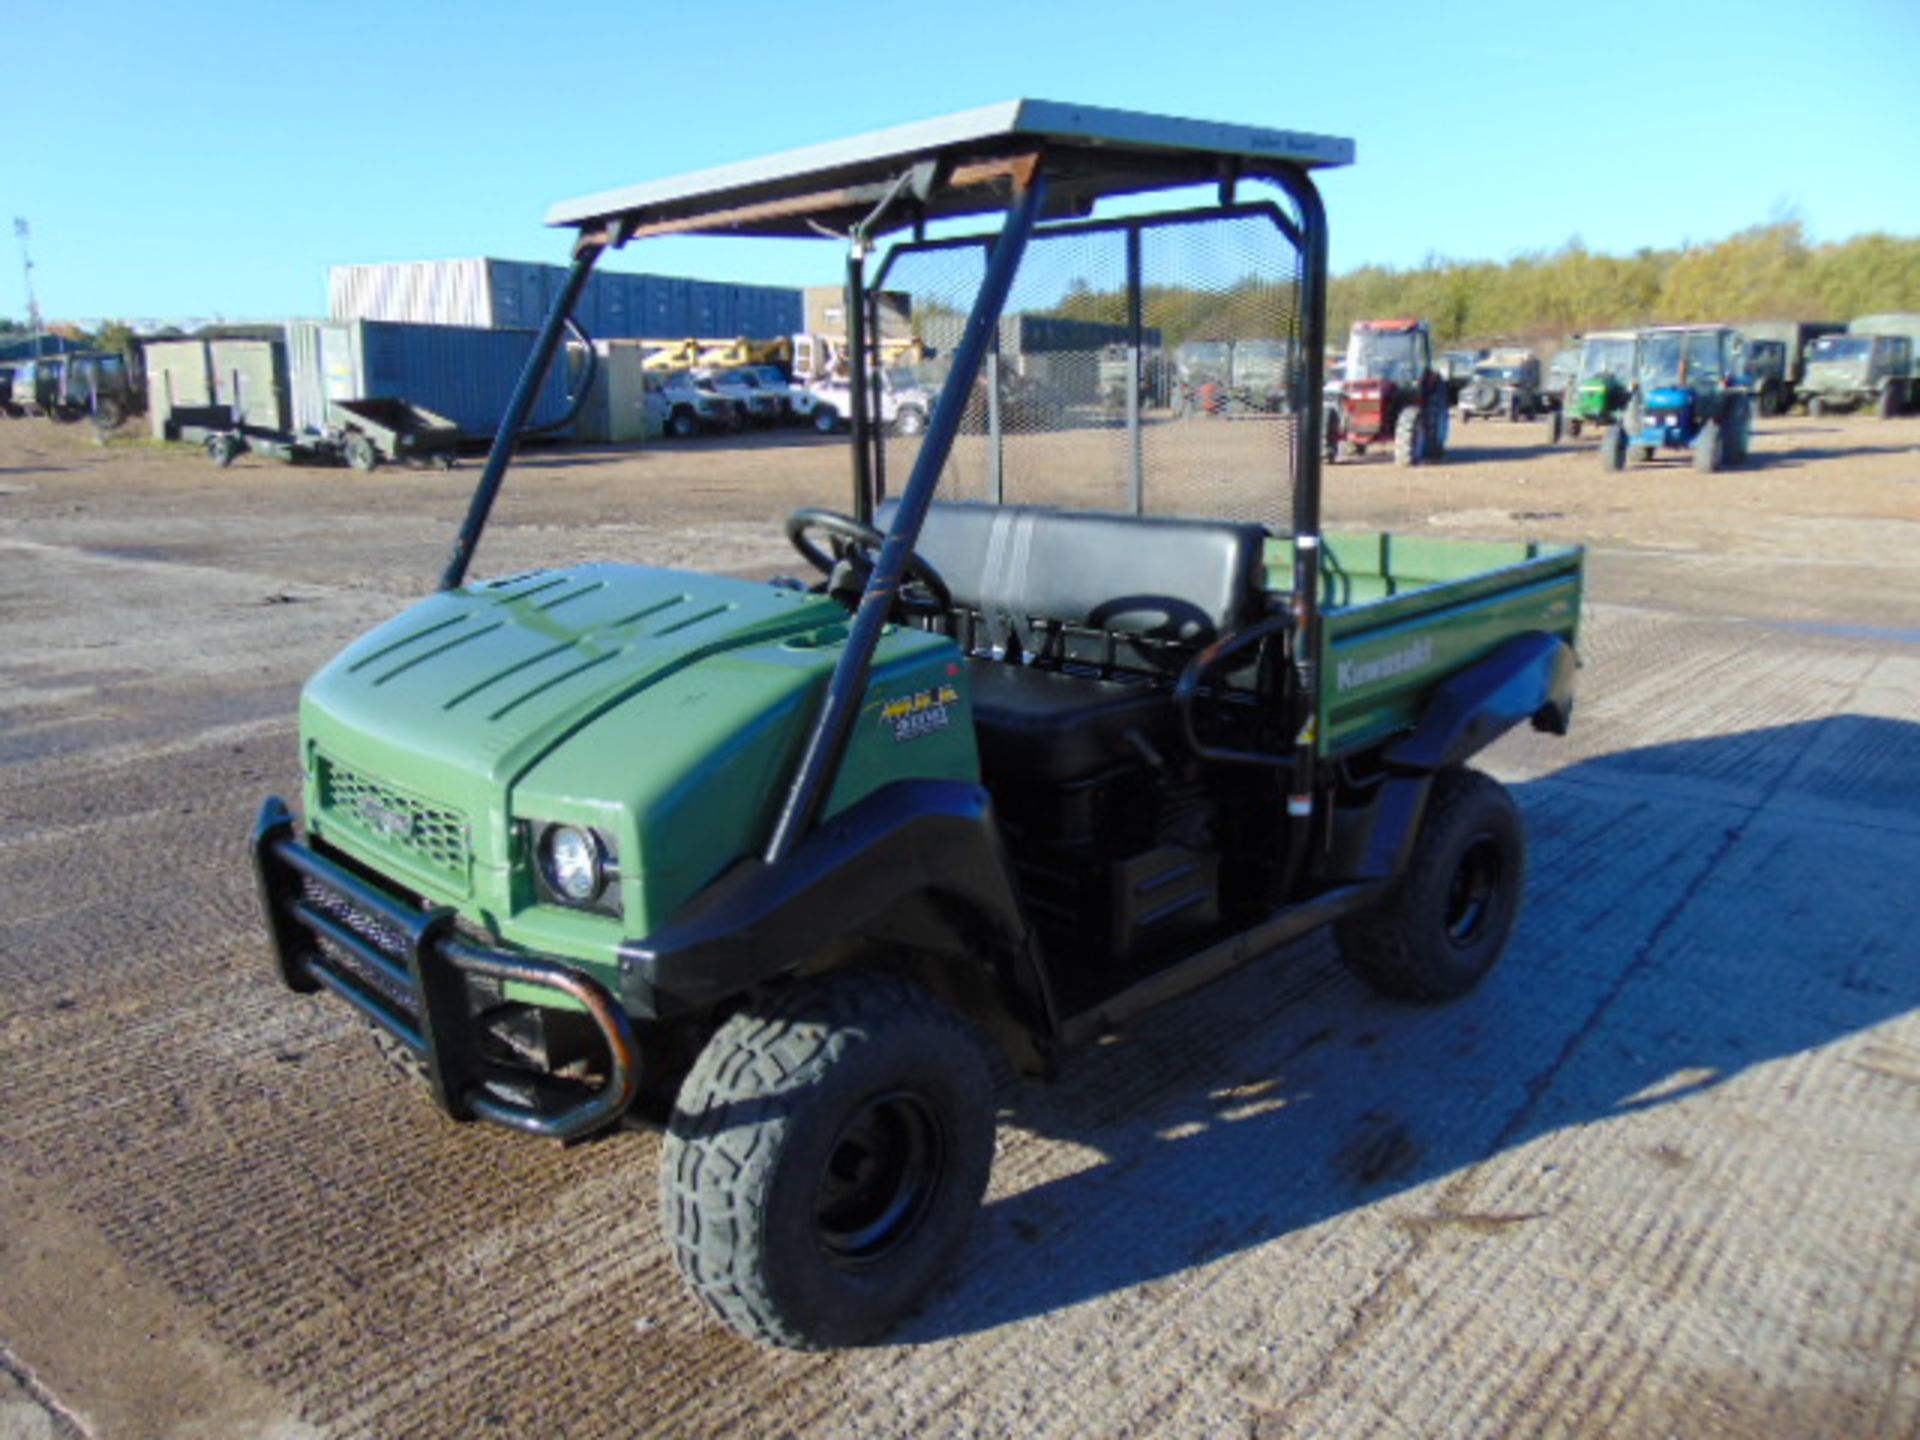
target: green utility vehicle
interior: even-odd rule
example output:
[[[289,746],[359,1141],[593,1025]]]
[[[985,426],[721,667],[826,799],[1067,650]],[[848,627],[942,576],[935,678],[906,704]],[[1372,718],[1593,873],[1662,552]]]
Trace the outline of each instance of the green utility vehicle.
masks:
[[[1559,405],[1548,416],[1549,443],[1557,443],[1566,435],[1577,439],[1585,427],[1598,428],[1613,425],[1627,411],[1634,392],[1639,362],[1639,337],[1635,331],[1590,332],[1582,341],[1577,371],[1563,392]],[[1629,429],[1637,426],[1630,416]]]
[[[1911,339],[1901,334],[1846,334],[1819,337],[1810,344],[1800,394],[1809,416],[1817,417],[1828,411],[1873,410],[1882,420],[1906,413],[1913,403],[1914,363]]]
[[[1563,731],[1570,720],[1583,560],[1577,547],[1321,533],[1319,492],[1327,230],[1312,171],[1352,160],[1348,140],[1026,100],[559,205],[549,219],[575,232],[574,263],[503,422],[438,592],[352,645],[307,685],[299,712],[305,824],[269,799],[252,842],[266,923],[284,983],[346,1000],[449,1115],[567,1139],[627,1120],[663,1126],[662,1223],[689,1286],[724,1323],[761,1342],[814,1348],[869,1340],[915,1306],[955,1257],[988,1178],[996,1111],[985,1037],[1026,1075],[1049,1075],[1067,1050],[1329,923],[1349,965],[1389,996],[1438,1002],[1470,991],[1505,952],[1522,903],[1527,847],[1514,801],[1468,761],[1511,726]],[[804,508],[785,522],[811,586],[603,562],[470,580],[470,560],[566,317],[602,253],[641,237],[700,234],[814,238],[845,235],[852,352],[870,353],[867,294],[884,289],[969,316],[924,432],[888,433],[853,390],[850,513]],[[1143,419],[1039,435],[1004,429],[991,393],[979,436],[960,431],[1006,318],[1058,305],[1067,275],[1135,315],[1149,291],[1299,356],[1300,403],[1217,426]]]

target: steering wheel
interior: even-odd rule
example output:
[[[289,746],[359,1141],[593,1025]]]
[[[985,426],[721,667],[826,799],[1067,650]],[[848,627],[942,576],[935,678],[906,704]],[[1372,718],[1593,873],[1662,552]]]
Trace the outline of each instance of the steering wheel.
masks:
[[[796,509],[786,522],[786,536],[799,554],[830,581],[827,589],[852,607],[857,605],[886,537],[878,529],[843,513],[817,508]],[[950,588],[936,570],[917,553],[908,552],[903,583],[896,596],[896,609],[910,617],[938,618],[948,612],[953,604]],[[829,537],[831,554],[821,549],[811,538],[812,531]]]

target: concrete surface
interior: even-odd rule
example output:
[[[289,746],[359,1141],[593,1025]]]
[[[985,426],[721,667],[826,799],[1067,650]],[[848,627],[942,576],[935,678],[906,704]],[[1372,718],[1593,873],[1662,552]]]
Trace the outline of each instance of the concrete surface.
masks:
[[[760,1352],[715,1329],[680,1290],[652,1214],[657,1141],[633,1134],[566,1150],[444,1120],[382,1065],[342,1006],[287,995],[267,975],[243,844],[261,795],[295,788],[292,709],[300,678],[434,575],[474,471],[443,478],[207,464],[27,421],[0,423],[0,1063],[0,1436],[860,1435],[865,1436],[1914,1436],[1920,1413],[1920,425],[1767,423],[1753,471],[1708,479],[1670,468],[1602,481],[1591,453],[1544,453],[1527,430],[1474,426],[1474,452],[1432,473],[1345,466],[1329,480],[1335,518],[1437,532],[1593,540],[1581,700],[1571,739],[1511,738],[1486,763],[1516,789],[1534,846],[1526,915],[1505,965],[1469,1000],[1431,1011],[1384,1003],[1342,974],[1324,940],[1295,945],[1077,1055],[1058,1087],[1009,1087],[992,1191],[955,1278],[888,1346],[817,1357]],[[482,570],[595,554],[765,572],[786,566],[776,520],[796,502],[843,504],[838,447],[769,441],[616,457],[549,452],[510,485]]]

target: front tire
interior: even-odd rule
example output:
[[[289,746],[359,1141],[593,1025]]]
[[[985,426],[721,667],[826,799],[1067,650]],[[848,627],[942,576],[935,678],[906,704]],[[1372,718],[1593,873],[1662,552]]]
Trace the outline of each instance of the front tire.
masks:
[[[811,413],[811,424],[816,433],[830,436],[838,431],[840,423],[839,415],[831,406],[817,405]]]
[[[1334,936],[1344,963],[1373,988],[1396,999],[1429,1004],[1459,997],[1474,989],[1504,954],[1520,911],[1527,861],[1524,827],[1519,812],[1506,788],[1481,772],[1458,766],[1437,774],[1407,868],[1379,907],[1336,923]]]
[[[1693,465],[1697,472],[1704,473],[1715,473],[1723,468],[1726,460],[1726,445],[1723,428],[1718,421],[1708,420],[1702,427],[1695,441],[1693,451]]]
[[[1625,430],[1617,425],[1608,429],[1603,436],[1600,451],[1604,470],[1610,473],[1620,473],[1626,468],[1629,450]]]
[[[923,989],[900,978],[876,973],[843,972],[792,984],[730,1017],[707,1044],[680,1089],[661,1158],[663,1223],[688,1286],[725,1325],[756,1342],[802,1349],[854,1345],[876,1338],[912,1310],[955,1258],[986,1185],[994,1144],[993,1088],[985,1059],[968,1029]]]
[[[1426,458],[1425,428],[1420,424],[1421,412],[1417,407],[1409,406],[1402,409],[1395,425],[1393,455],[1395,464],[1403,467],[1421,464]]]

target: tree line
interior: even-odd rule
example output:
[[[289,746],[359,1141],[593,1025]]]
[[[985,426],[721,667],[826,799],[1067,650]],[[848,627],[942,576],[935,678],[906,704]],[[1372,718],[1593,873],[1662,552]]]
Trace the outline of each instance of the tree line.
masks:
[[[1407,316],[1427,319],[1442,345],[1501,340],[1542,343],[1590,330],[1664,323],[1775,319],[1844,321],[1875,311],[1920,311],[1920,238],[1875,233],[1826,244],[1809,243],[1801,221],[1789,220],[1746,229],[1717,242],[1617,256],[1592,252],[1576,239],[1554,251],[1526,254],[1504,263],[1431,259],[1417,267],[1364,266],[1332,277],[1329,292],[1329,337],[1339,344],[1355,320]],[[1271,283],[1250,280],[1211,291],[1149,285],[1142,295],[1143,322],[1161,332],[1162,344],[1276,333],[1292,327],[1276,323]],[[1054,310],[1062,316],[1124,325],[1125,296],[1079,283]]]

